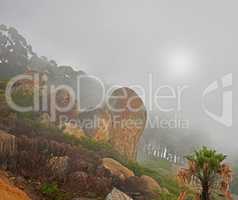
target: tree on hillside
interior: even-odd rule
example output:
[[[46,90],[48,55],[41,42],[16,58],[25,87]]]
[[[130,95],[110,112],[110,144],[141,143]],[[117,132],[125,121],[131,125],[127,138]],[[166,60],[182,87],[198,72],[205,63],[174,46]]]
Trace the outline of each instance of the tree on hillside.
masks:
[[[228,200],[232,200],[229,190],[229,186],[231,182],[232,178],[232,171],[229,165],[223,163],[226,157],[224,154],[218,153],[214,150],[208,149],[206,146],[201,149],[196,151],[192,154],[186,157],[188,161],[188,168],[183,168],[179,170],[178,177],[180,181],[184,184],[194,185],[198,193],[199,199],[204,200],[211,200],[211,196],[218,191],[220,191],[225,195]]]

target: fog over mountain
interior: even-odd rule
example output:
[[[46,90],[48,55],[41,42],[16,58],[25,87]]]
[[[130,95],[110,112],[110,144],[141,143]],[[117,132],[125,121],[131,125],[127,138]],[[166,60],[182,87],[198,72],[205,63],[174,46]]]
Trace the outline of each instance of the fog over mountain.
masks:
[[[70,65],[76,69],[84,71],[100,78],[109,85],[117,84],[130,87],[137,85],[143,86],[145,93],[137,87],[137,91],[143,98],[151,117],[157,115],[161,118],[189,120],[189,127],[184,131],[209,136],[212,145],[228,153],[238,151],[237,142],[237,83],[236,79],[238,62],[237,56],[238,48],[237,6],[238,2],[234,0],[226,1],[205,0],[194,2],[186,0],[169,2],[169,1],[144,0],[138,1],[134,0],[126,1],[105,0],[97,1],[76,0],[68,1],[44,0],[40,1],[30,0],[15,1],[11,0],[0,0],[0,24],[16,27],[32,46],[37,54],[56,60],[59,65]],[[222,91],[233,90],[233,126],[227,126],[218,122],[207,115],[202,105],[203,100],[208,111],[218,115],[222,115]],[[157,88],[167,85],[175,89],[176,97],[172,98],[160,99],[160,106],[167,109],[176,109],[168,112],[163,112],[156,107],[154,100]],[[233,83],[232,87],[222,88],[221,77],[232,73]],[[203,93],[208,86],[218,79],[218,88],[212,93],[203,98]],[[171,90],[166,89],[161,94],[171,96]],[[180,134],[183,130],[172,129],[173,134]],[[231,102],[227,101],[224,110],[229,109]],[[178,86],[185,88],[180,96]],[[145,135],[151,131],[146,130]],[[155,136],[157,130],[153,130]]]

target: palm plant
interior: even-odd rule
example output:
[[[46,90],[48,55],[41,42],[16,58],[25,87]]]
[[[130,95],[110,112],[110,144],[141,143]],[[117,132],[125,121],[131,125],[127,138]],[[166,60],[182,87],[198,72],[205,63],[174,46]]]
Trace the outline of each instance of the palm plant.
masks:
[[[210,200],[211,198],[212,191],[219,190],[226,195],[229,200],[230,197],[229,188],[232,178],[232,172],[231,168],[227,165],[222,162],[226,159],[226,156],[220,153],[218,153],[214,150],[209,149],[206,146],[196,151],[192,154],[185,157],[188,161],[188,168],[183,168],[179,170],[178,175],[179,181],[185,184],[191,184],[195,185],[198,192],[201,200]]]

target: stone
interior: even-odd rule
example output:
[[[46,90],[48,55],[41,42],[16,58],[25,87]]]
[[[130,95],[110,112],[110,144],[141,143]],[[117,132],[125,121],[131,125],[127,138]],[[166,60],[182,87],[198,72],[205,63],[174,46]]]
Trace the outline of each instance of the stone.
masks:
[[[134,176],[134,173],[130,170],[118,162],[113,159],[109,158],[104,158],[103,160],[102,158],[102,162],[101,166],[109,171],[110,171],[111,174],[118,177],[122,180],[124,180],[132,176]]]
[[[127,195],[119,190],[115,188],[114,188],[111,193],[108,194],[106,198],[106,200],[134,200],[131,198]]]
[[[158,183],[152,178],[147,176],[143,176],[139,177],[134,176],[127,179],[126,180],[124,184],[124,186],[127,192],[131,194],[135,194],[136,193],[140,194],[146,198],[144,199],[151,199],[151,198],[156,196],[160,191],[161,193],[161,189]]]
[[[112,128],[110,138],[110,142],[115,149],[130,160],[136,160],[137,154],[137,146],[139,142],[140,138],[143,133],[146,123],[147,116],[146,109],[142,100],[136,93],[136,92],[129,88],[124,87],[115,90],[111,95],[108,100],[108,106],[112,116]]]
[[[155,180],[151,177],[143,175],[143,176],[140,177],[144,185],[146,190],[150,192],[157,192],[161,191],[161,188],[157,181]]]
[[[103,141],[107,142],[109,140],[110,136],[110,132],[112,127],[112,123],[111,114],[107,108],[105,107],[101,107],[103,108],[98,108],[91,110],[86,110],[80,113],[79,116],[80,123],[85,135],[96,140],[97,141]]]
[[[137,154],[137,149],[140,138],[143,133],[145,127],[147,116],[146,109],[142,100],[134,91],[128,88],[119,88],[114,91],[108,98],[104,105],[99,108],[85,110],[80,112],[79,116],[80,126],[83,131],[85,135],[98,141],[102,141],[109,142],[113,147],[117,151],[122,155],[124,155],[127,159],[132,160],[136,160]],[[121,96],[125,96],[125,98],[121,98]]]

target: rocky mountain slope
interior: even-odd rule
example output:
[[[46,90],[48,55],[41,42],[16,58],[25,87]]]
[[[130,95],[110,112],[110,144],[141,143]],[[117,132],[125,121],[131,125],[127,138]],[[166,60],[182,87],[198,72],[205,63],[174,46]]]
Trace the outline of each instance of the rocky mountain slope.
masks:
[[[150,199],[159,195],[161,187],[157,181],[142,175],[148,174],[143,168],[133,161],[136,156],[136,152],[137,144],[145,126],[146,116],[146,112],[143,103],[134,91],[127,88],[123,88],[112,94],[120,96],[120,92],[124,90],[134,99],[131,104],[137,111],[133,113],[127,109],[126,112],[113,112],[105,106],[98,109],[94,109],[90,112],[80,110],[79,115],[73,115],[80,120],[84,120],[88,117],[93,117],[98,116],[102,122],[99,126],[93,129],[79,128],[84,137],[75,137],[75,134],[67,134],[73,130],[66,127],[67,131],[63,128],[60,128],[57,123],[53,123],[42,120],[45,113],[40,110],[26,113],[17,112],[8,107],[4,94],[7,82],[6,80],[18,74],[25,74],[32,75],[36,72],[42,74],[46,74],[49,78],[49,85],[54,84],[57,86],[61,84],[65,84],[77,90],[77,76],[86,74],[81,71],[76,71],[67,66],[58,66],[55,62],[44,57],[40,57],[33,51],[31,46],[27,44],[26,40],[20,35],[16,29],[0,25],[0,79],[0,105],[1,109],[0,118],[0,167],[4,170],[9,172],[14,179],[16,185],[25,189],[31,199],[64,200],[70,200],[74,198],[107,199],[139,199]],[[32,103],[32,91],[34,87],[34,83],[27,81],[22,81],[15,86],[12,96],[17,103],[26,105]],[[85,108],[91,107],[98,96],[99,98],[97,84],[85,80],[81,85],[80,92],[80,99],[76,99],[85,103]],[[141,120],[141,125],[137,128],[127,128],[121,129],[115,124],[119,123],[123,123],[129,120],[136,121],[137,118]],[[111,102],[113,106],[126,108],[129,99],[123,101],[115,99]],[[61,93],[57,99],[58,103],[62,103],[67,94]],[[123,138],[119,135],[123,131]],[[115,118],[119,115],[118,122]],[[104,125],[109,123],[109,127]],[[88,95],[88,90],[91,95]]]
[[[47,75],[49,79],[47,84],[58,86],[64,83],[77,91],[77,76],[86,75],[85,72],[75,70],[68,66],[58,66],[56,62],[45,57],[39,57],[27,43],[25,39],[15,29],[0,25],[0,141],[0,168],[11,175],[0,177],[0,198],[25,200],[29,199],[36,200],[78,200],[82,199],[95,200],[128,200],[176,200],[180,189],[174,177],[168,169],[163,169],[166,173],[161,172],[161,168],[152,170],[142,166],[135,162],[137,154],[137,147],[144,130],[147,118],[146,110],[142,100],[134,91],[128,88],[120,88],[113,91],[107,98],[109,105],[104,102],[103,106],[92,109],[100,96],[100,87],[94,81],[84,80],[80,85],[80,97],[76,100],[82,103],[79,110],[75,105],[71,111],[64,114],[81,122],[98,118],[100,122],[96,127],[80,126],[72,129],[67,122],[63,127],[59,126],[58,121],[52,123],[45,116],[49,112],[33,111],[25,113],[17,112],[8,107],[4,94],[7,82],[6,80],[18,74],[27,74],[32,76],[36,73]],[[13,98],[16,102],[31,105],[34,83],[23,81],[14,86]],[[68,97],[65,92],[61,92],[56,98],[57,103],[64,104]],[[126,98],[118,98],[126,94]],[[23,190],[17,189],[15,185]]]
[[[86,73],[74,70],[71,66],[58,66],[56,62],[45,57],[39,57],[33,50],[24,37],[20,35],[16,29],[2,25],[0,27],[0,78],[7,79],[19,74],[25,74],[30,75],[33,77],[35,73],[40,73],[42,78],[45,74],[47,77],[47,85],[56,87],[62,84],[69,86],[74,90],[77,96],[74,108],[66,113],[61,113],[57,112],[57,119],[58,121],[61,115],[65,115],[70,119],[83,122],[90,120],[98,125],[88,128],[87,124],[79,125],[73,130],[69,125],[71,124],[65,124],[66,128],[70,135],[75,134],[82,136],[86,135],[96,140],[106,141],[113,145],[115,149],[128,158],[135,160],[137,153],[137,146],[144,129],[147,117],[146,114],[146,110],[142,101],[134,91],[128,88],[121,88],[116,90],[109,96],[104,99],[104,106],[94,108],[103,94],[99,85],[96,80],[88,79]],[[20,83],[14,88],[20,93],[27,89],[31,88],[30,93],[33,93],[33,88],[36,87],[34,82],[31,83],[29,88],[29,81]],[[57,105],[66,104],[64,99],[68,99],[67,93],[61,91],[58,92],[56,97]],[[123,92],[127,95],[127,99],[121,100],[115,96],[121,96]],[[118,107],[124,108],[124,112],[114,112]],[[84,79],[78,82],[78,78],[84,75]],[[128,106],[132,106],[136,111],[129,110]],[[49,105],[47,113],[50,114],[51,108]],[[108,97],[110,106],[108,106],[106,102]],[[45,110],[39,114],[44,115]],[[51,104],[52,99],[50,99],[48,104]],[[41,83],[46,81],[40,81],[40,86],[41,88]],[[49,99],[51,95],[49,90]],[[95,117],[97,121],[95,122]]]

